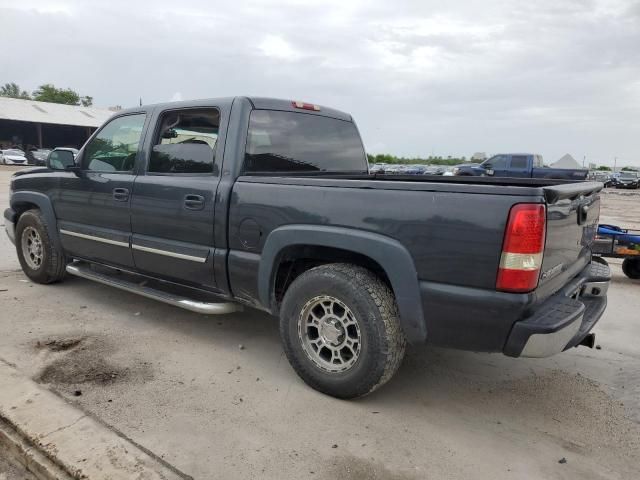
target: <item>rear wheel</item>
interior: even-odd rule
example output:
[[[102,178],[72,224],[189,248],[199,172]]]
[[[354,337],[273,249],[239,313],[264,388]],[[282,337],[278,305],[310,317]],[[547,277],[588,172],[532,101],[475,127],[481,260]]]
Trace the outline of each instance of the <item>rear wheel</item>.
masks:
[[[52,242],[49,229],[40,210],[34,209],[23,213],[19,218],[16,230],[16,249],[22,269],[27,276],[36,283],[46,284],[58,281],[64,277],[66,264],[64,255]]]
[[[622,264],[622,270],[626,276],[632,279],[640,279],[640,258],[625,258]]]
[[[392,292],[376,275],[364,268],[347,264],[328,264],[311,269],[299,276],[287,290],[281,308],[280,331],[286,355],[297,374],[311,387],[326,394],[340,398],[354,398],[370,393],[388,381],[398,369],[405,352],[405,339],[400,326],[395,300]]]

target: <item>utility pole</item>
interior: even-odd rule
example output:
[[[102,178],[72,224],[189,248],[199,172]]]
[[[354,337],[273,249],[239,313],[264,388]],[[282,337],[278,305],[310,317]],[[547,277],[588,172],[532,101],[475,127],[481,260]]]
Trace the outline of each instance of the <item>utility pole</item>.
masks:
[[[613,172],[616,173],[616,167],[617,161],[617,157],[614,157],[614,168]]]

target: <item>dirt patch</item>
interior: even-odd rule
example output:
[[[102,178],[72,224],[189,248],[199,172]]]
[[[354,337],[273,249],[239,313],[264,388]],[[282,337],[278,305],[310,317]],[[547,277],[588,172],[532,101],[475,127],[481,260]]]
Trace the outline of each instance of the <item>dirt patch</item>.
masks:
[[[116,354],[112,347],[100,339],[94,338],[81,338],[69,337],[44,342],[40,342],[41,347],[60,353],[35,376],[35,381],[42,383],[65,385],[76,385],[89,383],[99,385],[103,385],[125,381],[147,380],[153,377],[149,365],[145,363],[124,366],[120,365],[111,358]]]
[[[417,478],[411,475],[399,473],[398,471],[392,471],[386,468],[382,463],[360,458],[352,455],[347,455],[331,459],[332,465],[327,475],[319,478],[335,479],[338,478],[352,480],[413,480]]]
[[[89,382],[99,384],[104,384],[113,382],[119,379],[125,379],[127,376],[127,369],[120,369],[108,363],[102,359],[93,359],[88,363],[77,363],[77,359],[60,359],[45,367],[41,373],[36,377],[36,381],[43,383],[70,384],[80,384]]]
[[[66,351],[71,349],[77,346],[82,342],[83,338],[81,337],[72,337],[68,338],[64,338],[44,341],[45,342],[39,341],[36,342],[36,348],[40,349],[45,348],[53,352]]]

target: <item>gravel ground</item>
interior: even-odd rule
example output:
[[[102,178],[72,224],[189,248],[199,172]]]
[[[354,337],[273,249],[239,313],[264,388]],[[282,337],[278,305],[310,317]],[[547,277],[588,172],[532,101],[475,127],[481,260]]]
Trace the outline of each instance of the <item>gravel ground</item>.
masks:
[[[11,459],[6,457],[4,452],[0,450],[0,480],[36,480],[36,478],[21,465],[16,463]]]
[[[340,401],[312,391],[297,378],[282,353],[276,319],[254,310],[210,319],[74,277],[58,285],[45,286],[29,283],[19,271],[13,248],[0,248],[0,353],[2,359],[15,363],[25,374],[48,385],[194,478],[445,479],[470,478],[635,479],[640,468],[640,328],[638,320],[640,282],[624,278],[618,261],[611,262],[614,275],[607,312],[596,327],[598,350],[576,349],[548,359],[512,359],[499,355],[444,350],[430,347],[410,348],[398,375],[379,392],[358,401]],[[633,216],[640,205],[640,196],[634,192],[614,193],[603,193],[602,220],[635,226]],[[0,189],[6,184],[7,172],[0,170]],[[7,194],[0,192],[0,206]]]

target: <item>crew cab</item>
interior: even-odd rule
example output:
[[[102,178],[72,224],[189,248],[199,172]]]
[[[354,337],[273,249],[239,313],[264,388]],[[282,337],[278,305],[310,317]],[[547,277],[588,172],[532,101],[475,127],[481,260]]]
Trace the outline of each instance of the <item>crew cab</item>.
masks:
[[[15,173],[10,184],[10,207],[4,213],[6,231],[14,243],[24,273],[35,282],[46,284],[62,280],[69,273],[203,314],[228,314],[249,306],[279,317],[282,342],[291,365],[303,380],[317,390],[344,399],[368,394],[389,380],[401,364],[407,342],[519,356],[546,357],[579,345],[594,346],[591,330],[604,311],[610,275],[606,262],[590,255],[598,221],[601,183],[522,178],[463,177],[369,174],[367,159],[356,125],[349,114],[314,104],[265,98],[236,97],[145,106],[118,112],[93,134],[77,155],[61,149],[47,166]]]
[[[544,166],[542,156],[538,154],[532,154],[525,153],[521,154],[499,154],[492,157],[479,164],[466,164],[457,166],[453,171],[453,175],[470,176],[520,177],[531,178],[540,178],[574,180],[586,180],[588,173],[588,169],[574,169],[552,168]]]

